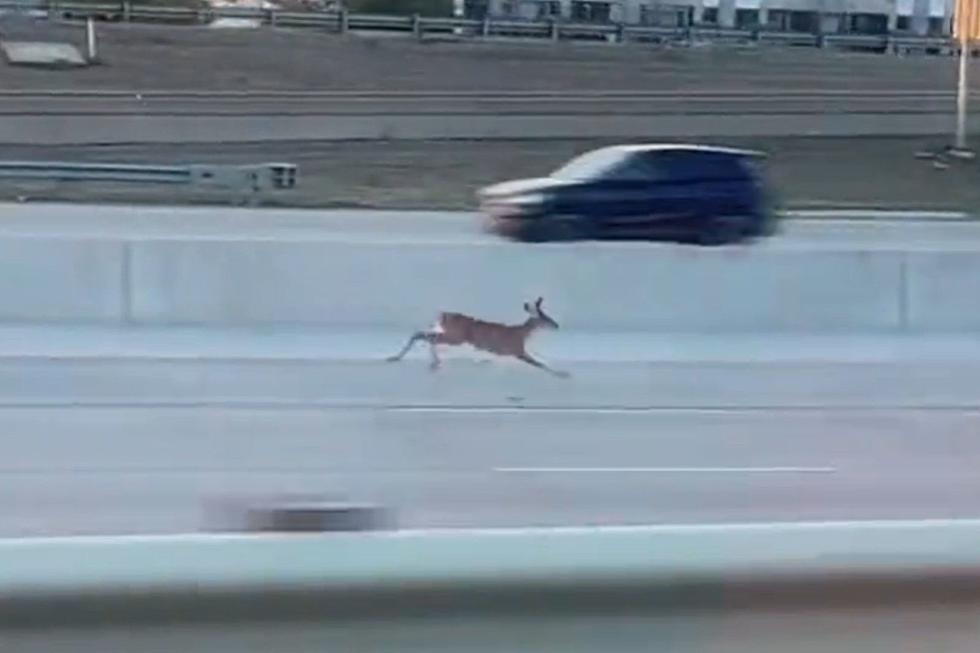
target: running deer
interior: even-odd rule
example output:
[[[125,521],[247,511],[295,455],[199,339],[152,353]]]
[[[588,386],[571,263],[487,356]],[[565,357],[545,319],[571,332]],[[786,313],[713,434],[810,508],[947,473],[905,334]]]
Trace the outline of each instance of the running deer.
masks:
[[[388,358],[389,363],[399,361],[420,341],[425,341],[430,345],[431,363],[430,368],[436,370],[441,363],[436,350],[437,345],[458,346],[468,344],[479,350],[505,357],[510,356],[562,378],[571,376],[566,372],[552,369],[527,353],[526,344],[530,336],[539,329],[559,329],[558,323],[542,310],[543,298],[538,298],[533,304],[524,302],[524,310],[530,315],[522,324],[511,325],[481,320],[464,314],[449,312],[440,313],[431,330],[415,332],[399,353]]]

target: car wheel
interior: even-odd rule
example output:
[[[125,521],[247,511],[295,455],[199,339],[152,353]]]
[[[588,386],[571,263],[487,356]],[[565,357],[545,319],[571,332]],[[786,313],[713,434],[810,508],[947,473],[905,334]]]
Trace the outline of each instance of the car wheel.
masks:
[[[747,230],[746,221],[742,218],[730,216],[722,216],[706,221],[698,234],[698,243],[705,246],[717,246],[737,242],[743,238]]]

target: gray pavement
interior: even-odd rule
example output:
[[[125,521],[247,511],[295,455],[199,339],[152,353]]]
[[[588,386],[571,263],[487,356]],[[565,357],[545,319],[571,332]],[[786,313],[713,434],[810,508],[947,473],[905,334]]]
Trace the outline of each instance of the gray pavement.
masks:
[[[571,138],[613,138],[634,140],[640,138],[768,137],[810,136],[815,137],[867,136],[946,137],[956,112],[948,110],[914,112],[826,113],[815,109],[808,112],[706,113],[673,112],[548,114],[544,113],[432,113],[314,114],[250,113],[246,115],[182,114],[28,114],[6,115],[0,125],[0,143],[7,145],[39,145],[206,144],[290,141],[415,140]],[[980,131],[980,119],[969,115],[966,126],[970,132]]]
[[[946,134],[955,97],[948,93],[911,93],[906,91],[779,93],[650,93],[622,91],[617,93],[485,94],[394,93],[386,94],[328,93],[178,94],[132,92],[124,93],[0,94],[0,142],[8,144],[76,144],[216,142],[371,139],[511,138],[739,136]]]
[[[454,211],[336,210],[249,209],[214,207],[180,207],[94,206],[62,204],[0,204],[0,235],[142,240],[147,239],[271,239],[291,241],[406,242],[487,245],[506,244],[500,238],[482,233],[480,216],[474,212]],[[776,249],[973,250],[980,246],[980,223],[959,212],[864,210],[844,210],[830,211],[789,211],[781,233],[756,245]],[[624,243],[601,246],[646,247],[654,250],[677,245]]]
[[[400,525],[461,527],[953,517],[980,516],[980,481],[974,471],[980,442],[975,436],[976,411],[869,410],[599,412],[496,410],[314,410],[127,408],[5,409],[0,414],[5,462],[0,467],[0,510],[3,535],[184,532],[207,528],[211,510],[230,498],[308,494],[382,503],[396,510]]]
[[[574,374],[562,381],[515,363],[479,364],[462,355],[435,375],[427,371],[422,350],[397,366],[382,362],[408,335],[399,331],[356,332],[162,329],[121,332],[96,328],[7,326],[0,335],[0,535],[193,531],[206,526],[208,502],[239,496],[320,493],[389,505],[405,526],[480,526],[903,518],[980,516],[980,478],[974,472],[980,444],[974,433],[980,406],[980,344],[969,333],[910,338],[877,333],[817,336],[632,334],[561,332],[534,345],[546,360]],[[111,208],[6,206],[2,233],[101,238],[380,238],[410,231],[419,238],[474,237],[467,215],[367,213],[352,221],[350,214]],[[965,246],[980,230],[964,221],[854,221],[790,222],[790,232],[770,246],[803,248],[836,242],[841,247]]]

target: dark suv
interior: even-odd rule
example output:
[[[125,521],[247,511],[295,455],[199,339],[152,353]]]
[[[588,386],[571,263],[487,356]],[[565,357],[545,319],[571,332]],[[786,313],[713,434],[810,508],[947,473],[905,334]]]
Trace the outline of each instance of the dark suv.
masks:
[[[714,245],[735,242],[747,237],[771,235],[776,229],[776,215],[772,209],[760,164],[762,153],[731,148],[691,145],[654,144],[613,146],[594,150],[575,158],[547,177],[505,182],[482,189],[479,193],[480,205],[491,231],[519,240],[536,241],[596,239],[635,239],[668,240]]]

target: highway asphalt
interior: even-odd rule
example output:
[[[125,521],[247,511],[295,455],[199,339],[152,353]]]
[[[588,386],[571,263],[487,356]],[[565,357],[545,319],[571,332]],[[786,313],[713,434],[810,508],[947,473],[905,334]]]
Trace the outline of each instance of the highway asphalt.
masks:
[[[223,499],[311,492],[390,506],[404,526],[480,526],[903,518],[980,516],[980,478],[974,473],[980,445],[975,433],[980,407],[980,346],[967,334],[911,339],[874,334],[801,337],[559,333],[539,344],[544,358],[574,374],[563,381],[513,363],[485,365],[451,359],[439,374],[427,372],[422,351],[397,366],[381,361],[402,343],[405,333],[228,333],[173,329],[114,332],[87,327],[5,327],[0,352],[0,535],[195,531],[208,526],[208,506]],[[7,205],[0,234],[104,238],[380,238],[393,236],[485,242],[466,215],[371,212],[354,217],[348,212],[192,210]],[[893,221],[789,221],[787,234],[768,247],[977,247],[980,227],[962,220]]]
[[[0,92],[0,115],[187,115],[191,116],[238,115],[284,116],[289,115],[355,115],[398,114],[483,115],[487,114],[540,115],[602,115],[610,113],[650,115],[678,113],[692,115],[853,113],[900,114],[948,113],[956,95],[950,91],[857,90],[685,92],[681,91],[662,92],[637,90],[542,92],[455,92],[451,91],[387,92],[301,91],[287,92],[155,91],[137,88],[130,90],[76,92],[70,91]]]
[[[954,98],[949,92],[863,91],[664,93],[633,91],[608,92],[492,93],[417,92],[413,93],[296,92],[286,93],[150,92],[135,91],[0,93],[0,143],[24,145],[241,142],[365,139],[513,138],[739,136],[946,134]]]
[[[188,532],[208,527],[210,511],[225,501],[299,494],[377,503],[396,511],[399,525],[417,527],[460,527],[954,517],[980,517],[980,480],[975,471],[980,442],[976,437],[977,401],[973,407],[854,407],[719,406],[710,400],[713,373],[705,366],[698,381],[686,380],[692,395],[700,388],[703,407],[629,410],[582,408],[535,410],[515,406],[482,409],[451,405],[422,408],[352,408],[255,402],[184,405],[9,405],[0,410],[4,462],[0,467],[0,535]],[[134,384],[134,379],[120,375],[119,384]],[[157,376],[175,374],[164,366]]]
[[[554,138],[596,138],[635,139],[770,137],[857,137],[862,136],[947,137],[956,111],[937,109],[933,111],[883,111],[827,113],[822,110],[724,113],[694,113],[685,108],[669,112],[581,112],[554,114],[523,111],[515,113],[428,112],[322,113],[175,114],[126,113],[7,114],[0,125],[0,143],[7,145],[44,145],[203,144],[283,142],[297,141],[505,139]],[[980,120],[971,114],[966,121],[969,132],[980,129]]]
[[[448,211],[242,209],[219,207],[168,207],[68,204],[0,204],[0,235],[95,238],[156,239],[246,239],[323,240],[365,242],[436,242],[489,245],[505,243],[501,239],[483,233],[477,213]],[[962,212],[843,210],[835,211],[792,211],[780,234],[755,245],[775,248],[886,249],[974,249],[980,246],[980,224]],[[660,248],[678,245],[647,243],[604,244],[608,246]]]

